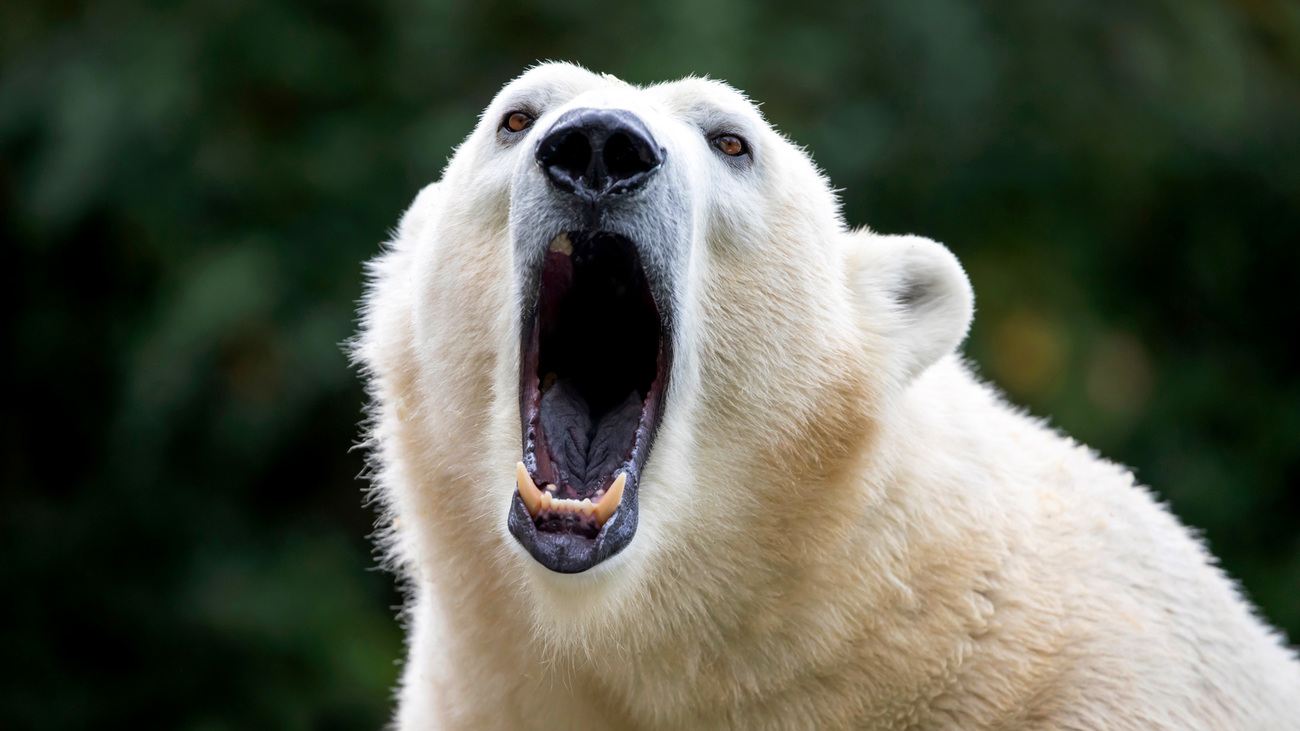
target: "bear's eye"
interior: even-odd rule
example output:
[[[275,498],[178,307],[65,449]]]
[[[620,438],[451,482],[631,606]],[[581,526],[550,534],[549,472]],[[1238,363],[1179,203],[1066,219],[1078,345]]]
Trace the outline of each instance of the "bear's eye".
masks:
[[[723,134],[714,137],[711,141],[714,147],[726,155],[732,157],[738,157],[748,152],[748,147],[744,140],[738,136],[730,134]]]
[[[502,123],[502,129],[510,133],[517,133],[522,132],[531,126],[535,120],[532,116],[525,112],[519,111],[514,111],[507,114]]]

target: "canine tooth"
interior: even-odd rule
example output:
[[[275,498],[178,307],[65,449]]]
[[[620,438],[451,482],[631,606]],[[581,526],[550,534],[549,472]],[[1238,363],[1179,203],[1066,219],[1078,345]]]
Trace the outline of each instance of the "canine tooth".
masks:
[[[573,250],[571,242],[567,233],[563,232],[555,236],[549,246],[549,251],[561,253],[566,256],[570,256]]]
[[[616,479],[610,487],[606,495],[595,504],[594,516],[598,524],[603,526],[617,510],[620,506],[627,475],[623,471]]]
[[[531,517],[536,517],[541,510],[545,495],[539,491],[522,461],[517,464],[517,489]]]

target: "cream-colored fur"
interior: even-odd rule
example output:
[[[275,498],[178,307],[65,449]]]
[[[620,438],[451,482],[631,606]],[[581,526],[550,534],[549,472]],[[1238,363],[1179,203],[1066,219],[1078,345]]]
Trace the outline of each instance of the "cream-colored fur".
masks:
[[[435,183],[420,193],[386,251],[375,260],[356,351],[373,393],[371,444],[387,560],[406,579],[409,646],[395,723],[401,729],[1300,729],[1300,664],[1260,621],[1197,540],[1126,471],[1007,405],[953,355],[973,315],[967,277],[946,249],[925,239],[847,230],[831,190],[803,152],[772,131],[743,96],[723,84],[696,78],[642,89],[562,63],[536,67],[506,87]],[[691,208],[673,385],[641,485],[640,528],[625,551],[581,574],[556,574],[538,564],[505,529],[519,458],[519,304],[512,257],[511,213],[537,177],[530,144],[502,146],[496,132],[503,114],[525,101],[538,113],[537,130],[575,104],[631,109],[662,137]],[[754,147],[753,169],[739,172],[710,149],[701,132],[721,118],[741,127]]]

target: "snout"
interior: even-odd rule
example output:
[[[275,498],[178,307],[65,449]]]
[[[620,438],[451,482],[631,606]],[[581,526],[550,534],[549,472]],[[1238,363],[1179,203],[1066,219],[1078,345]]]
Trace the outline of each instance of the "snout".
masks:
[[[643,186],[661,168],[666,152],[654,139],[642,120],[628,110],[580,108],[571,110],[560,117],[537,145],[536,161],[556,189],[594,202],[629,193]]]

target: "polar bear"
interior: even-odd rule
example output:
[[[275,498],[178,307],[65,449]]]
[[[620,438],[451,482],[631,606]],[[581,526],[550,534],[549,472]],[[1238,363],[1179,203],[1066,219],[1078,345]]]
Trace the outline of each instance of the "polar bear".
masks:
[[[409,652],[398,693],[397,729],[1300,729],[1300,665],[1278,635],[1261,622],[1197,540],[1126,471],[1009,406],[955,356],[973,315],[973,292],[956,258],[932,240],[847,229],[834,192],[805,153],[774,131],[745,97],[725,84],[696,78],[641,88],[567,64],[544,64],[504,86],[437,182],[423,189],[374,263],[356,350],[373,398],[368,426],[384,553],[405,584]]]

